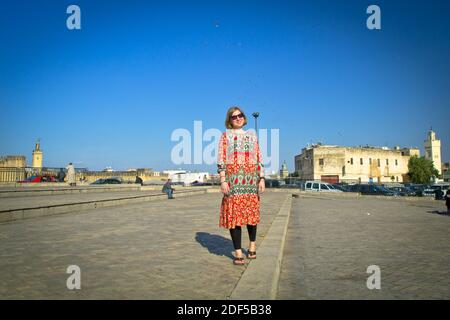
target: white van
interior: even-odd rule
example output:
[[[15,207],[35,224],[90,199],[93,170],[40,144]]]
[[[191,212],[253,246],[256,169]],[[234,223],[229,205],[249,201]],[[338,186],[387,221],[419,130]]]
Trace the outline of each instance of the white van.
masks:
[[[327,192],[344,192],[341,190],[337,189],[332,185],[328,183],[319,181],[306,181],[304,185],[304,190],[308,191]]]

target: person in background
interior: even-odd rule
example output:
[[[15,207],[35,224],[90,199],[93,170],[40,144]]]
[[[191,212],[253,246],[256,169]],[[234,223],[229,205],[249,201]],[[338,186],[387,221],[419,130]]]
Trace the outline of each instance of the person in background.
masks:
[[[173,195],[173,191],[175,191],[176,190],[172,188],[172,183],[170,178],[169,178],[162,188],[162,192],[166,193],[168,195],[168,199],[174,199]]]
[[[76,182],[75,169],[72,163],[70,162],[68,166],[66,167],[67,171],[67,180],[69,184],[69,186],[76,186]]]
[[[440,188],[439,188],[435,190],[435,200],[443,200],[444,198],[444,193],[442,189]]]
[[[142,178],[141,178],[138,176],[136,176],[136,178],[135,183],[140,184],[142,186],[143,186],[143,182]]]
[[[60,168],[60,171],[59,171],[57,176],[58,182],[64,182],[65,177],[66,175],[63,169],[64,168]]]

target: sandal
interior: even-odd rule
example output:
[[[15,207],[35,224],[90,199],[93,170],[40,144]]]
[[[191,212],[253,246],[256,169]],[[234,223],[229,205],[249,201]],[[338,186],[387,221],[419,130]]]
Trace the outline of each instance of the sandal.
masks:
[[[247,253],[247,258],[250,259],[256,259],[256,251],[252,251],[248,250]]]
[[[233,264],[236,265],[244,265],[245,263],[245,261],[243,257],[235,257],[233,261]]]

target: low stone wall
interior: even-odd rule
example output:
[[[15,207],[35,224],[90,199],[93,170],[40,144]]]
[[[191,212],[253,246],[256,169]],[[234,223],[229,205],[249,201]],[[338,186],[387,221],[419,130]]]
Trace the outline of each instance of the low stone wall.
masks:
[[[0,182],[14,182],[18,181],[23,180],[26,178],[26,173],[24,168],[6,168],[0,167]]]

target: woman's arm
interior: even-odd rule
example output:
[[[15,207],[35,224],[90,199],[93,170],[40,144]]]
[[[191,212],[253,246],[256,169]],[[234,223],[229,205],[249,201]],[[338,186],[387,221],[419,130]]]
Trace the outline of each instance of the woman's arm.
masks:
[[[257,164],[257,174],[259,178],[258,186],[258,190],[261,194],[262,193],[265,191],[265,185],[264,170],[263,159],[262,159],[260,147],[258,141],[256,140],[255,148]]]
[[[219,142],[218,155],[217,166],[217,170],[220,176],[220,182],[221,190],[223,194],[227,194],[229,191],[229,186],[227,182],[226,181],[226,169],[227,149],[227,145],[226,132],[224,132],[221,137],[221,138]]]

